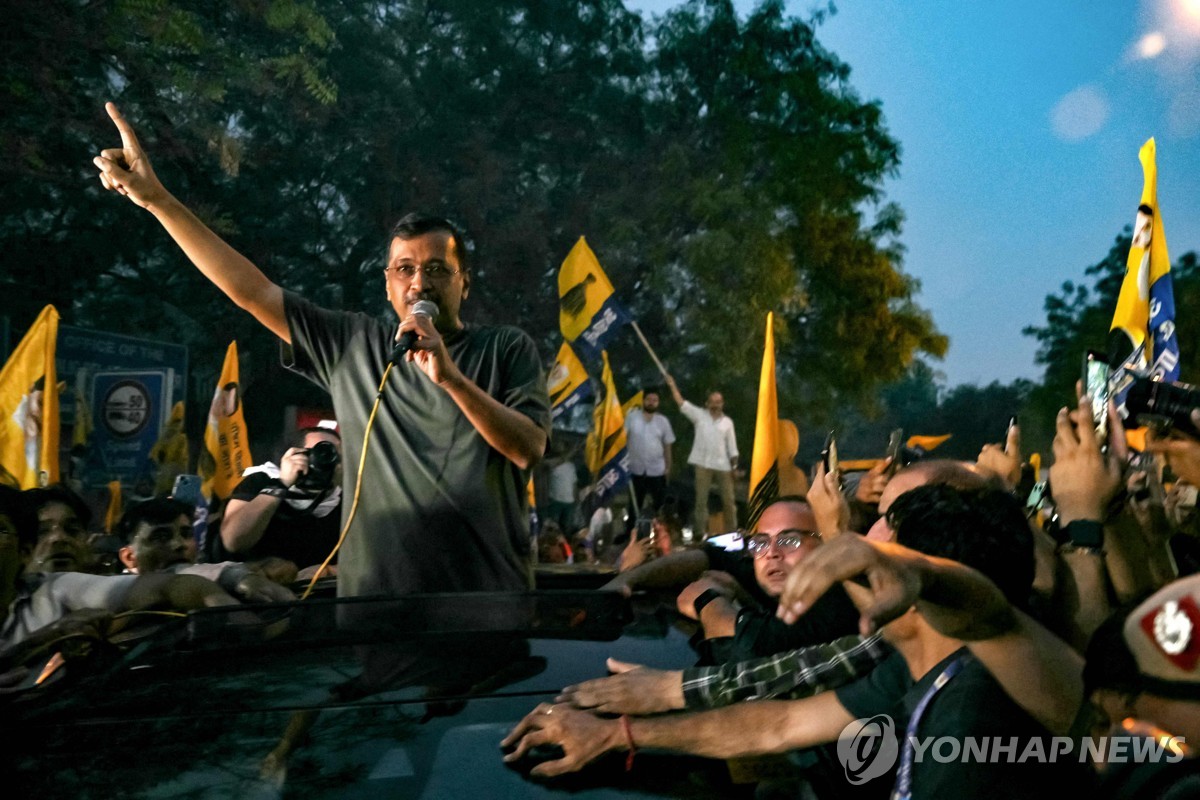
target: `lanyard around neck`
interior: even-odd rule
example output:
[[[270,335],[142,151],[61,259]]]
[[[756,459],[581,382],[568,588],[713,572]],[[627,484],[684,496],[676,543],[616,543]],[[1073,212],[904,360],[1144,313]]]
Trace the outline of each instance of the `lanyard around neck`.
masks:
[[[932,699],[962,668],[968,660],[968,654],[963,654],[954,659],[938,676],[922,697],[910,717],[907,727],[902,749],[901,759],[896,781],[891,800],[911,800],[912,771],[915,749],[913,744],[921,718]]]

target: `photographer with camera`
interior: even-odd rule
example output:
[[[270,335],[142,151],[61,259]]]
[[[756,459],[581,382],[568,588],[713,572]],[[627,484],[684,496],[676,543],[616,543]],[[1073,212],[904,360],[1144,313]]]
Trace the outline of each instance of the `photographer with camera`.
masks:
[[[298,444],[285,452],[278,467],[270,462],[247,470],[229,499],[220,533],[221,543],[230,557],[239,560],[255,560],[273,556],[291,561],[300,569],[320,565],[336,545],[340,531],[342,491],[341,486],[341,442],[339,434],[332,428],[316,427],[298,431]]]

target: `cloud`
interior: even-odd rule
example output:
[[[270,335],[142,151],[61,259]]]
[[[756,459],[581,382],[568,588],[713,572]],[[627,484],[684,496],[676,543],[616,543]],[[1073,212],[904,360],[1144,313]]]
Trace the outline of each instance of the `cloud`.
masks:
[[[1050,112],[1050,120],[1053,132],[1059,138],[1068,142],[1080,141],[1095,134],[1103,128],[1110,115],[1110,104],[1102,89],[1094,84],[1088,84],[1074,89],[1059,100]]]
[[[1167,39],[1165,35],[1157,30],[1144,35],[1134,44],[1132,56],[1136,59],[1153,59],[1161,55],[1167,47]]]

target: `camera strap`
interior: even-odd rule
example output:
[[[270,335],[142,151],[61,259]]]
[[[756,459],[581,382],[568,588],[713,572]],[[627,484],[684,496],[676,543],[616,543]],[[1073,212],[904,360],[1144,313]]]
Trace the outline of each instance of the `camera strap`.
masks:
[[[289,507],[298,512],[304,514],[308,514],[317,509],[319,505],[327,499],[337,487],[327,487],[316,495],[305,505],[301,505],[299,501],[309,499],[309,495],[304,495],[293,493],[290,489],[285,499]]]

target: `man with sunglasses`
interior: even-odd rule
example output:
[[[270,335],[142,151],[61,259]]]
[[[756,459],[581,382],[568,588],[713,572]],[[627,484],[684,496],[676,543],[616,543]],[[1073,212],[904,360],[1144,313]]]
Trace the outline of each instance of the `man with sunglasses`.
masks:
[[[514,327],[465,325],[458,314],[472,284],[466,238],[450,220],[422,215],[405,216],[392,230],[384,273],[384,291],[400,321],[399,327],[363,314],[322,309],[278,285],[208,228],[159,182],[130,125],[111,102],[106,108],[121,136],[121,147],[105,150],[94,160],[104,187],[122,194],[154,215],[197,268],[229,297],[282,340],[284,364],[329,391],[344,435],[343,516],[356,513],[339,555],[339,596],[524,589],[532,583],[526,486],[529,471],[543,455],[549,435],[549,405],[540,358],[532,338]]]

